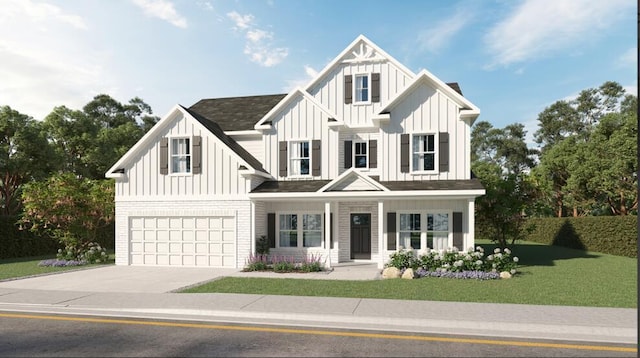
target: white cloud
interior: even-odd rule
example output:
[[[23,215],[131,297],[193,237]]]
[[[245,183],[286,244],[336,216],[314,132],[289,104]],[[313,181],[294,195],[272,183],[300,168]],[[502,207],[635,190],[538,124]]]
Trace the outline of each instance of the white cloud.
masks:
[[[250,14],[246,15],[242,15],[235,11],[227,13],[227,16],[233,21],[234,21],[236,29],[238,29],[242,30],[247,29],[251,26],[253,22],[254,16]]]
[[[93,41],[83,18],[52,5],[25,1],[3,3],[3,12],[0,16],[0,90],[1,105],[8,105],[21,112],[39,119],[44,118],[55,106],[64,105],[78,109],[96,94],[102,92],[110,86],[111,78],[106,76],[102,63],[109,57],[102,53],[97,53],[92,47]]]
[[[518,6],[504,19],[495,25],[484,37],[484,41],[493,58],[487,68],[508,65],[548,56],[569,47],[574,48],[596,36],[604,29],[616,24],[619,15],[633,8],[634,3],[627,0],[584,0],[580,1],[572,0],[526,0]]]
[[[422,48],[432,53],[436,53],[446,45],[451,43],[451,39],[471,20],[471,12],[467,10],[458,9],[454,15],[450,17],[447,17],[427,30],[420,33],[418,40]]]
[[[183,28],[187,28],[187,19],[177,12],[172,2],[165,0],[132,0],[134,4],[141,8],[147,16],[155,17],[164,20],[177,27]]]
[[[254,27],[254,16],[250,14],[242,15],[235,11],[227,13],[227,17],[235,23],[234,30],[244,33],[246,40],[244,51],[251,61],[265,67],[272,67],[282,62],[288,55],[288,48],[280,47],[274,47],[271,41],[275,38],[273,32],[268,31]]]
[[[54,21],[64,23],[78,29],[86,29],[87,27],[83,18],[76,15],[66,13],[58,7],[47,3],[36,3],[30,0],[6,0],[2,6],[2,14],[0,14],[0,22],[18,14],[24,16],[32,22],[37,24],[41,24],[47,21],[56,20]]]
[[[316,78],[319,72],[310,66],[308,65],[304,65],[305,76],[301,78],[286,81],[287,85],[283,89],[284,92],[289,92],[294,89],[298,87],[304,88],[312,79]]]

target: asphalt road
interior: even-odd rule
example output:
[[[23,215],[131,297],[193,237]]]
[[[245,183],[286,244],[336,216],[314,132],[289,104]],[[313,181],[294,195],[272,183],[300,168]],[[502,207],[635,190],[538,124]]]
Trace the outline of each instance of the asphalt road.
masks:
[[[0,312],[0,356],[139,356],[143,357],[164,356],[179,356],[183,357],[200,356],[292,356],[296,357],[331,356],[347,357],[352,356],[422,356],[525,357],[637,357],[637,346],[579,342],[504,340],[493,338],[463,337],[336,330],[325,330],[295,327],[247,326],[178,321],[162,321],[116,318],[40,315],[30,313]]]

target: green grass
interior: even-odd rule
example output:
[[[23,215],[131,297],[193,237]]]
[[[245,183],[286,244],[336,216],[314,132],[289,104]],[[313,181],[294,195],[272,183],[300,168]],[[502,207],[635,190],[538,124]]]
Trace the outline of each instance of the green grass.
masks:
[[[58,267],[42,267],[38,266],[38,263],[43,260],[56,258],[55,255],[48,255],[44,256],[39,256],[8,259],[4,259],[0,260],[0,280],[11,279],[23,277],[33,276],[65,271],[83,269],[81,268],[92,267],[99,264],[80,266]],[[107,264],[113,262],[113,255],[110,255],[110,258]]]
[[[393,279],[395,280],[350,281],[265,278],[224,278],[182,291],[189,293],[236,293],[282,295],[340,297],[471,302],[606,307],[637,308],[637,259],[527,242],[522,242],[511,247],[514,255],[520,258],[519,273],[513,279],[488,281],[427,278],[412,280]],[[489,251],[495,246],[485,242],[479,244]]]

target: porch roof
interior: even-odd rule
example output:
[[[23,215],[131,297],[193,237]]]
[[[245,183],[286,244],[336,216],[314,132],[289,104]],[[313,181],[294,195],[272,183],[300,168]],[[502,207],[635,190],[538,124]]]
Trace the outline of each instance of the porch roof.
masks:
[[[442,180],[420,181],[377,181],[382,185],[392,191],[432,191],[479,190],[484,190],[484,188],[479,180],[474,178],[469,180]],[[332,181],[328,180],[300,180],[298,181],[265,181],[251,192],[252,194],[267,193],[308,193],[317,192]],[[348,190],[342,190],[343,193]]]

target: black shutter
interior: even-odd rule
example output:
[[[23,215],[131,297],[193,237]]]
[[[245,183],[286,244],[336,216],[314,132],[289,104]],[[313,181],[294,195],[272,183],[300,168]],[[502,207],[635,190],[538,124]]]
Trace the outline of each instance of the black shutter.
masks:
[[[352,141],[345,141],[344,144],[344,168],[347,169],[352,167]]]
[[[193,143],[192,144],[192,174],[202,174],[202,147],[201,143],[202,141],[200,136],[194,136],[192,139]]]
[[[288,158],[287,153],[287,142],[285,141],[280,141],[279,144],[279,176],[282,177],[286,177],[287,175],[288,168],[287,167]]]
[[[351,104],[353,99],[353,76],[351,75],[345,75],[344,78],[344,98],[345,104]]]
[[[159,164],[160,170],[160,174],[163,175],[167,175],[168,173],[168,138],[161,138],[160,145],[160,149],[159,158],[160,162]]]
[[[371,78],[371,84],[372,102],[380,102],[380,73],[372,73]]]
[[[400,142],[400,171],[403,173],[408,173],[410,170],[409,160],[410,156],[410,134],[402,134]]]
[[[387,215],[387,250],[396,250],[396,235],[397,237],[396,228],[396,213],[394,212],[388,212]]]
[[[369,168],[377,168],[377,140],[370,140],[369,143],[369,149],[368,147],[369,153]]]
[[[449,133],[445,132],[439,132],[439,172],[449,172]]]
[[[312,154],[311,162],[312,160],[312,176],[320,176],[321,174],[321,141],[319,140],[312,140],[311,146],[312,151],[311,156]]]
[[[463,246],[463,212],[453,212],[452,224],[453,230],[453,246],[457,248],[462,252],[465,248],[461,247]]]
[[[268,213],[267,216],[267,238],[269,243],[269,247],[271,248],[275,248],[276,228],[276,214],[274,213]]]

